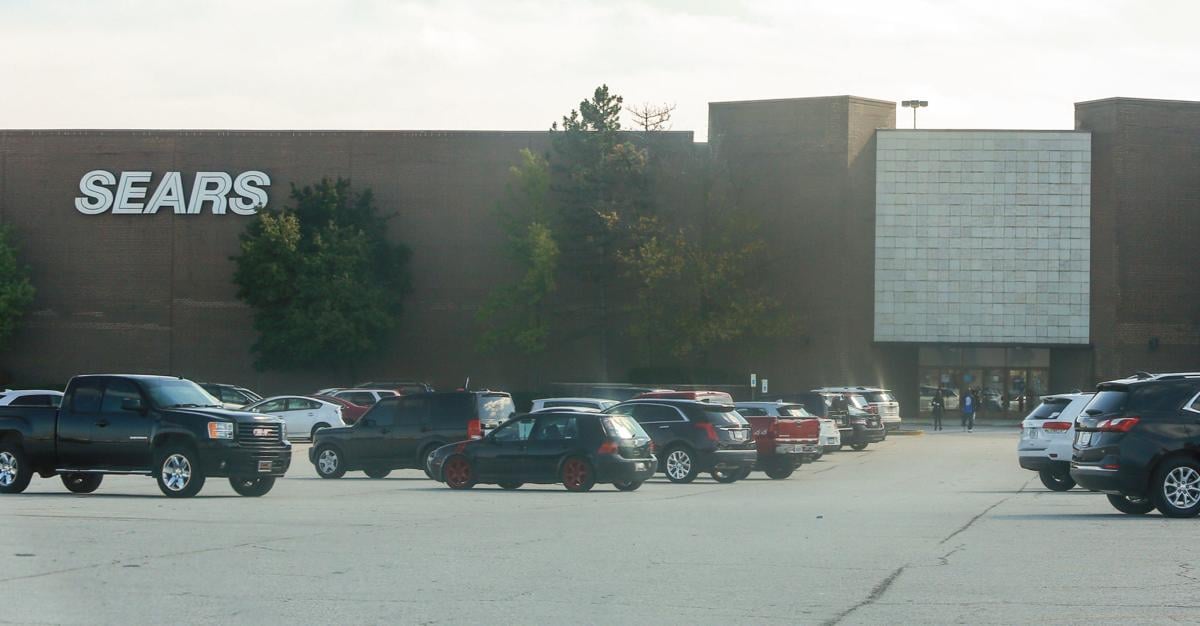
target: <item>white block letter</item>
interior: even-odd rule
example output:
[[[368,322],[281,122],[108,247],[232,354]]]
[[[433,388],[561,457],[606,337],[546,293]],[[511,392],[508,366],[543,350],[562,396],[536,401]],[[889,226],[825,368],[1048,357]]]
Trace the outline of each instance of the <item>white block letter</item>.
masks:
[[[116,203],[112,211],[113,214],[142,214],[143,204],[137,201],[145,198],[147,190],[146,186],[150,181],[153,173],[146,171],[134,171],[121,173],[116,195]]]
[[[156,190],[149,201],[143,213],[148,214],[156,214],[160,208],[171,207],[174,214],[182,215],[187,214],[180,172],[173,171],[165,173]]]
[[[268,187],[272,184],[269,177],[266,173],[259,171],[248,171],[239,175],[234,181],[233,185],[234,193],[241,197],[234,197],[229,200],[229,208],[235,213],[241,215],[254,215],[260,210],[266,208],[268,197],[266,190],[261,187]]]
[[[226,196],[232,188],[231,176],[223,172],[197,172],[194,181],[188,206],[188,214],[200,214],[204,203],[212,201],[212,213],[216,215],[225,215],[227,201]]]
[[[75,198],[75,206],[78,211],[84,214],[93,215],[103,213],[111,207],[114,198],[112,191],[100,185],[116,185],[116,178],[112,173],[104,170],[96,170],[85,173],[80,179],[79,188],[83,196]]]

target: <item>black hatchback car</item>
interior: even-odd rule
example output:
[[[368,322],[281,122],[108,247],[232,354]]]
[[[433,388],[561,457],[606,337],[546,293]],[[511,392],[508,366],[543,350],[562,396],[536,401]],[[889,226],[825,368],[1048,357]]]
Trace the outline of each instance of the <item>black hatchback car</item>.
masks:
[[[757,446],[752,436],[749,424],[732,405],[715,404],[703,401],[650,398],[625,401],[606,410],[605,414],[622,414],[631,416],[650,434],[656,449],[661,451],[659,467],[672,483],[691,483],[700,472],[711,472],[719,482],[733,482],[746,475],[757,459]]]
[[[1167,517],[1192,517],[1200,514],[1200,373],[1155,374],[1139,373],[1132,377],[1100,384],[1095,395],[1076,420],[1076,433],[1070,475],[1081,487],[1106,493],[1115,508],[1128,514],[1144,514],[1156,508]]]
[[[308,456],[321,478],[341,478],[347,471],[362,470],[371,478],[384,478],[394,469],[423,469],[428,473],[428,461],[435,450],[449,443],[483,437],[486,432],[497,427],[515,414],[515,406],[509,393],[490,391],[464,391],[460,392],[435,392],[383,398],[351,426],[318,430]]]
[[[562,483],[569,491],[588,492],[596,483],[611,483],[621,491],[634,491],[655,473],[656,465],[651,439],[637,423],[627,416],[565,411],[550,411],[526,415],[510,421],[480,440],[448,445],[436,451],[430,460],[429,471],[435,479],[445,483],[452,489],[468,489],[480,483],[494,483],[505,489],[516,489],[526,483]]]

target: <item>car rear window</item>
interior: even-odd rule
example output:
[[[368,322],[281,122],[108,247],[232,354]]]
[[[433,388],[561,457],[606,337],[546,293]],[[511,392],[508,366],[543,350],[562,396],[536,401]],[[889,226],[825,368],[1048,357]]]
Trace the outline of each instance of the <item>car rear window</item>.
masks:
[[[1109,389],[1098,391],[1084,411],[1096,414],[1103,413],[1111,413],[1123,410],[1128,400],[1128,393],[1124,390]]]
[[[865,392],[863,396],[869,403],[877,403],[896,402],[895,397],[889,392],[880,391],[882,392]]]
[[[846,394],[847,399],[850,406],[861,409],[865,409],[869,404],[862,394]]]
[[[720,410],[704,409],[703,414],[704,418],[711,424],[719,426],[743,426],[749,423],[734,409]]]
[[[609,415],[602,419],[603,426],[605,431],[608,436],[618,439],[645,439],[650,437],[640,425],[633,418],[623,415]]]
[[[1027,419],[1035,419],[1042,420],[1057,418],[1070,403],[1069,399],[1053,399],[1045,401],[1037,407],[1034,411],[1030,413]]]
[[[798,405],[793,405],[791,406],[781,407],[779,411],[781,415],[793,417],[815,417],[802,406]]]
[[[498,394],[485,394],[479,396],[478,405],[480,419],[485,422],[503,422],[508,420],[515,414],[516,410],[514,403],[510,396]]]

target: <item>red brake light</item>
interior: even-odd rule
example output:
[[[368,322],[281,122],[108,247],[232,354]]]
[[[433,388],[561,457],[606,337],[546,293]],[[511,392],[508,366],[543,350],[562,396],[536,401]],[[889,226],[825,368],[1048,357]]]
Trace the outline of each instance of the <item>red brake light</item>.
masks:
[[[1070,429],[1073,424],[1069,422],[1059,421],[1049,421],[1042,424],[1043,429],[1051,431],[1066,431]]]
[[[599,448],[597,452],[599,454],[617,454],[619,447],[617,443],[613,441],[605,441]]]
[[[1096,429],[1105,432],[1127,432],[1135,426],[1140,421],[1140,417],[1120,417],[1103,420],[1096,425]]]
[[[702,423],[695,423],[694,426],[702,430],[706,431],[707,436],[710,440],[714,441],[718,441],[718,437],[714,427],[711,423],[704,422]]]
[[[470,439],[482,439],[482,425],[480,419],[473,419],[468,421],[467,428],[467,434]]]
[[[649,441],[649,450],[651,453],[655,453],[656,449],[655,445],[653,441]]]

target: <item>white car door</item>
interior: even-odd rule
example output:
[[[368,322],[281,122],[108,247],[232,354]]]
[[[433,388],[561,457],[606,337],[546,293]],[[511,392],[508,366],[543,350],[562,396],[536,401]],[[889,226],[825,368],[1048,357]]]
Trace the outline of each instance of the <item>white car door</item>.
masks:
[[[287,399],[288,411],[289,415],[288,419],[290,434],[306,438],[311,436],[313,428],[318,421],[317,409],[321,405],[315,401],[305,398],[293,397]]]

